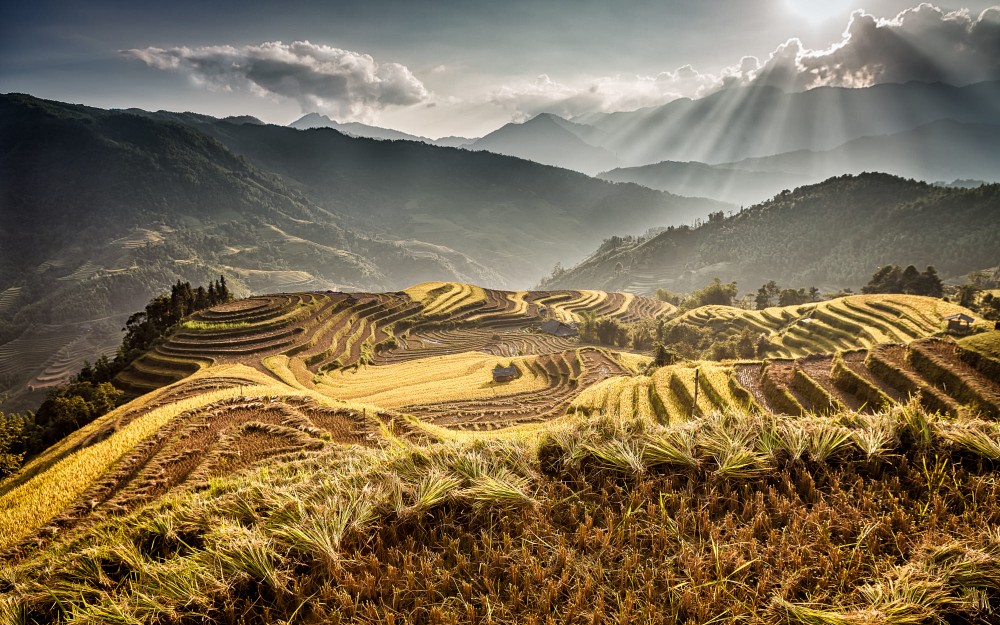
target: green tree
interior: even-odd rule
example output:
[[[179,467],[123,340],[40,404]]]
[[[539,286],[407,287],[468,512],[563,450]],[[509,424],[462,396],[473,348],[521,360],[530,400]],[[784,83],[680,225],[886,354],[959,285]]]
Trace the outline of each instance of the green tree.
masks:
[[[780,306],[787,306],[803,304],[809,301],[809,297],[804,288],[796,289],[788,288],[782,290],[779,295],[778,304]]]
[[[39,429],[36,438],[32,443],[32,451],[39,451],[111,410],[117,406],[124,393],[108,382],[95,383],[89,382],[75,382],[53,389],[35,414],[35,421]]]
[[[759,310],[772,306],[780,293],[780,288],[774,280],[770,280],[759,288],[755,299],[756,308]]]
[[[719,305],[732,306],[738,293],[737,283],[735,281],[723,284],[719,278],[714,278],[710,283],[701,289],[695,291],[683,302],[683,308],[687,309],[691,309],[707,305]]]
[[[0,479],[12,474],[21,467],[28,449],[28,445],[34,430],[34,417],[33,413],[20,414],[12,413],[6,415],[0,411]]]

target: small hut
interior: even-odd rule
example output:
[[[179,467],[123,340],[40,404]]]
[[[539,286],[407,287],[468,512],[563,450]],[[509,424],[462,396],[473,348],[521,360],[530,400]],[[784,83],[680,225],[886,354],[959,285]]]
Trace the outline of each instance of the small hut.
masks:
[[[492,371],[493,381],[499,383],[512,381],[518,377],[520,371],[514,366],[504,367],[498,364]]]
[[[951,332],[968,333],[971,329],[971,325],[974,320],[973,318],[960,312],[959,314],[951,315],[944,318],[947,323],[947,330]]]
[[[577,336],[578,332],[574,326],[552,319],[546,321],[540,326],[540,332],[564,338]]]

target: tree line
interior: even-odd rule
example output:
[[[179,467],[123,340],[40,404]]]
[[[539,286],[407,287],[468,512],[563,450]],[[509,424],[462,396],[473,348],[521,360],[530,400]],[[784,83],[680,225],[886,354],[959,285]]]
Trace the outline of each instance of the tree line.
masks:
[[[0,414],[0,479],[15,472],[24,462],[74,431],[116,408],[125,400],[125,393],[115,385],[114,378],[141,355],[159,343],[187,316],[197,311],[229,301],[233,298],[223,275],[206,286],[193,287],[189,282],[178,282],[171,287],[171,292],[153,298],[143,310],[130,316],[123,329],[125,335],[113,359],[103,355],[92,364],[87,362],[70,382],[52,389],[35,412]]]

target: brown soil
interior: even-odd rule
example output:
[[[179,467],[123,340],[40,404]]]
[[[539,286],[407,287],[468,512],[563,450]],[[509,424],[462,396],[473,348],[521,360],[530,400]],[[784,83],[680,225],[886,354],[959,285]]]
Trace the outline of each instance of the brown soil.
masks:
[[[911,343],[908,348],[918,351],[927,356],[936,363],[959,376],[984,399],[995,407],[1000,407],[1000,380],[994,380],[984,374],[961,359],[956,351],[957,347],[953,341],[937,339],[928,339]],[[944,392],[948,392],[946,386],[938,383],[937,387]]]
[[[898,403],[904,403],[908,400],[906,395],[872,374],[872,373],[864,364],[867,355],[867,351],[857,351],[843,354],[843,359],[846,366],[861,377],[873,385],[894,401]]]
[[[855,396],[841,390],[834,385],[832,379],[832,356],[810,356],[799,360],[798,365],[810,378],[816,382],[836,400],[852,411],[858,411],[862,409],[872,410]]]
[[[739,384],[749,392],[753,397],[755,402],[763,409],[768,412],[775,413],[779,412],[764,394],[761,382],[761,377],[763,369],[763,364],[738,364],[734,366],[734,373]]]

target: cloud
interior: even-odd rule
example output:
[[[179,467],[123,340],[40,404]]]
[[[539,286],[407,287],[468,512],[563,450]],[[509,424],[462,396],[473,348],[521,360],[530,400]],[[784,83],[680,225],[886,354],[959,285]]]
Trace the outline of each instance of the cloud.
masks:
[[[594,112],[607,112],[629,110],[658,105],[683,97],[701,97],[721,88],[723,76],[700,73],[688,64],[672,72],[663,72],[655,76],[625,75],[598,78],[575,85],[555,81],[546,74],[539,75],[534,81],[509,84],[494,90],[488,95],[489,102],[511,112],[515,121],[521,121],[543,112],[554,113],[564,117],[572,117]]]
[[[948,12],[927,3],[903,11],[891,19],[880,19],[861,10],[853,12],[842,40],[823,50],[808,50],[795,38],[776,49],[754,77],[754,83],[771,84],[790,90],[801,90],[821,86],[864,87],[879,83],[900,83],[909,81],[942,82],[959,85],[1000,78],[1000,6],[992,7],[973,17],[965,10]]]
[[[404,106],[430,102],[431,97],[424,85],[403,65],[396,63],[378,63],[369,55],[303,41],[289,43],[273,42],[237,47],[232,46],[180,47],[165,49],[153,47],[121,51],[125,56],[138,59],[157,69],[184,73],[210,88],[225,90],[246,90],[261,96],[278,96],[296,101],[304,112],[322,112],[342,121],[374,121],[380,111],[389,106]]]
[[[593,112],[622,111],[663,104],[681,97],[700,98],[724,88],[750,84],[773,85],[793,92],[821,86],[864,87],[879,83],[917,81],[932,82],[939,81],[957,85],[1000,78],[1000,6],[988,8],[975,17],[966,10],[948,12],[927,3],[903,11],[891,19],[881,19],[860,10],[853,13],[841,40],[821,50],[806,49],[798,38],[793,38],[778,46],[764,62],[750,55],[716,73],[703,73],[689,65],[653,76],[619,76],[595,78],[576,84],[561,83],[544,74],[534,81],[506,85],[490,93],[489,102],[510,111],[514,120],[523,120],[544,111],[570,117]]]

